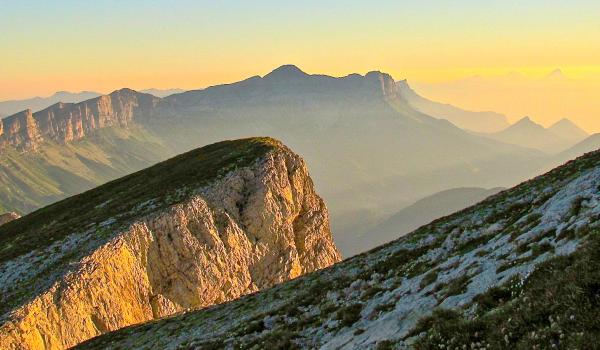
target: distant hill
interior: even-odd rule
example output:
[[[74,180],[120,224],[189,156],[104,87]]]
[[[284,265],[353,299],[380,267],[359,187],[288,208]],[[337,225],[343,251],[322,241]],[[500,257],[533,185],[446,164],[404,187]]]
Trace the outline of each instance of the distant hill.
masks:
[[[563,118],[549,127],[548,130],[561,137],[561,138],[570,142],[579,142],[583,140],[589,136],[587,132],[568,119]]]
[[[441,119],[446,119],[461,128],[477,132],[484,132],[489,133],[499,131],[509,126],[506,116],[499,113],[487,111],[477,112],[469,111],[447,104],[432,101],[418,94],[411,88],[406,80],[402,80],[397,83],[402,97],[414,108],[428,115]]]
[[[66,103],[76,103],[101,96],[101,93],[89,91],[85,91],[76,93],[64,91],[61,91],[47,97],[36,97],[28,99],[4,101],[0,101],[0,119],[24,110],[30,109],[34,112],[44,109],[59,102]],[[174,94],[186,91],[182,89],[156,89],[152,88],[150,89],[141,90],[140,92],[150,94],[157,97],[165,97]]]
[[[70,103],[75,103],[79,102],[100,96],[101,94],[96,92],[86,91],[74,93],[65,91],[60,91],[48,97],[36,97],[28,99],[5,101],[0,102],[0,116],[5,117],[27,109],[34,111],[34,112],[48,107],[59,102]]]
[[[558,162],[563,162],[567,160],[584,154],[590,152],[600,149],[600,132],[595,134],[591,135],[584,140],[580,142],[572,147],[562,152],[556,156]]]
[[[426,224],[437,218],[445,216],[458,211],[475,204],[494,194],[500,192],[504,188],[496,188],[488,189],[473,187],[458,188],[452,189],[439,192],[424,198],[401,210],[386,220],[368,231],[378,234],[375,236],[363,237],[371,247],[393,240]]]
[[[141,90],[140,92],[149,94],[153,95],[157,97],[165,97],[173,94],[185,92],[185,90],[181,89],[158,89],[153,88],[149,89]]]
[[[565,150],[585,138],[587,134],[570,121],[566,120],[561,121],[549,128],[545,128],[528,117],[524,117],[514,124],[503,130],[495,133],[488,134],[488,136],[496,140],[516,145],[537,149],[550,154],[554,154]]]

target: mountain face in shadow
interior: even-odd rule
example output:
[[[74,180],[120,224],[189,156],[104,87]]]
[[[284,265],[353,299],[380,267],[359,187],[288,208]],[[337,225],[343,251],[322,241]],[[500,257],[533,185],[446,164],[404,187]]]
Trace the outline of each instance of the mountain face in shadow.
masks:
[[[103,130],[126,130],[137,128],[158,141],[159,147],[148,153],[160,158],[221,140],[261,135],[273,136],[288,144],[307,160],[317,187],[329,205],[337,243],[343,247],[345,238],[356,234],[337,218],[359,210],[395,211],[429,194],[452,188],[470,186],[486,187],[509,186],[531,176],[547,165],[547,157],[541,152],[500,142],[464,131],[447,121],[434,118],[416,110],[406,102],[392,77],[382,72],[371,72],[365,75],[354,74],[339,78],[305,73],[295,66],[283,66],[262,77],[256,76],[239,82],[176,94],[161,98],[126,89],[76,104],[60,104],[36,113],[26,113],[25,122],[4,125],[5,153],[13,152],[18,159],[37,159],[31,167],[40,167],[41,160],[35,156],[51,145],[55,147],[72,149]],[[61,179],[69,176],[53,177],[57,188],[40,197],[52,200],[72,193]],[[132,157],[151,161],[144,150],[134,145],[123,146]],[[4,201],[10,201],[10,193],[21,191],[21,185],[15,180]],[[38,184],[45,175],[47,168],[34,177]],[[38,193],[35,185],[27,185],[27,193]],[[123,175],[126,167],[121,167],[113,173]],[[1,162],[8,174],[10,166]],[[96,185],[100,179],[91,179]],[[113,160],[111,153],[105,156]]]

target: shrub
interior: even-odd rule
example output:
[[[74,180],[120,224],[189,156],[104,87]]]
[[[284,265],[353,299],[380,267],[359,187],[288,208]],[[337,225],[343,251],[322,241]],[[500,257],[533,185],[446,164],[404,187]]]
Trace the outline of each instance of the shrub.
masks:
[[[420,287],[421,289],[433,283],[437,280],[438,276],[438,272],[437,270],[433,270],[425,275],[421,281],[420,283]]]
[[[340,326],[351,326],[360,319],[360,314],[364,305],[356,303],[357,304],[351,304],[342,308],[337,312],[336,317],[340,322]]]

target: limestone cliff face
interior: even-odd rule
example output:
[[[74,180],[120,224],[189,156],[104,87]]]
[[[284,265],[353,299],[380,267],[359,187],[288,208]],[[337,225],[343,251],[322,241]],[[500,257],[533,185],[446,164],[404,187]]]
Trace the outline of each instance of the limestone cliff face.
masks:
[[[151,95],[141,93],[128,89],[121,89],[110,94],[91,99],[80,103],[58,103],[38,112],[33,113],[29,110],[15,114],[2,120],[2,127],[0,127],[0,144],[13,146],[19,149],[33,149],[41,140],[48,140],[63,143],[81,139],[98,129],[110,126],[117,126],[126,127],[134,121],[135,116],[142,115],[150,115],[160,99]]]
[[[14,212],[9,212],[0,215],[0,225],[3,225],[9,222],[17,219],[20,218],[20,215]]]
[[[373,90],[378,92],[385,98],[390,99],[397,98],[400,96],[398,88],[393,78],[388,74],[377,71],[373,71],[366,74],[365,79],[370,82],[374,82],[377,86]]]
[[[4,146],[7,145],[12,145],[19,148],[28,148],[30,149],[35,148],[41,139],[40,132],[31,110],[25,110],[2,120],[2,126],[0,129],[0,145]]]
[[[34,114],[40,129],[40,133],[47,138],[60,142],[67,142],[80,139],[84,137],[94,130],[110,126],[117,126],[126,127],[133,122],[136,115],[148,113],[157,104],[160,99],[148,94],[144,94],[128,89],[122,89],[106,95],[76,104],[59,103]]]
[[[194,191],[194,195],[179,203],[146,214],[130,222],[112,234],[110,239],[100,244],[78,243],[75,249],[91,246],[89,252],[62,273],[49,278],[49,287],[40,291],[30,300],[16,307],[0,319],[0,343],[3,349],[64,349],[103,333],[189,309],[221,303],[328,266],[340,260],[340,255],[332,240],[325,204],[315,191],[303,160],[282,145],[255,160],[252,165],[233,170],[211,184]],[[8,282],[14,275],[5,264],[0,269],[0,282]]]

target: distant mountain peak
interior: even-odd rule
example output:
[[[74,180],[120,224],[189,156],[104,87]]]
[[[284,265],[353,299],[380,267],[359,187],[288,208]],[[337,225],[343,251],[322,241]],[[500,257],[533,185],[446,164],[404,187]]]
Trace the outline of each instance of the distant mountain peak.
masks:
[[[587,132],[581,128],[572,121],[566,118],[563,118],[552,125],[548,129],[558,135],[566,139],[581,141],[590,135]]]
[[[559,68],[558,68],[554,70],[547,75],[546,78],[565,78],[565,76],[561,69]]]
[[[539,127],[543,128],[543,126],[539,124],[532,120],[529,116],[525,116],[519,120],[514,124],[513,123],[513,127],[518,126],[522,127],[526,126],[531,127]]]
[[[289,65],[283,65],[277,68],[268,74],[264,77],[265,79],[278,80],[286,80],[303,78],[309,75],[303,71],[295,65],[287,64]]]
[[[119,94],[134,94],[138,93],[137,91],[129,88],[122,88],[117,90],[116,90],[110,93],[110,95]]]
[[[563,118],[553,124],[550,128],[557,126],[573,126],[577,127],[577,125],[569,119],[567,118]]]

